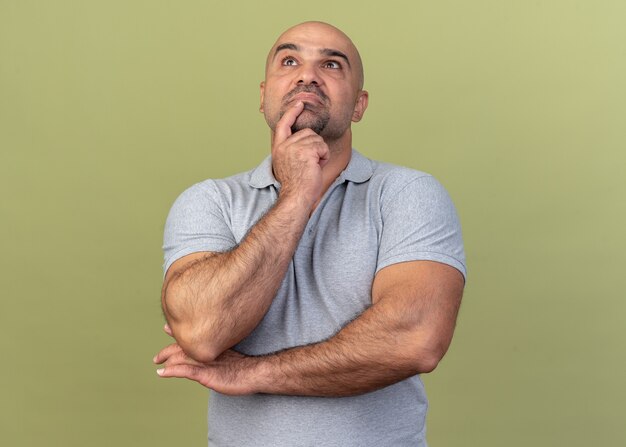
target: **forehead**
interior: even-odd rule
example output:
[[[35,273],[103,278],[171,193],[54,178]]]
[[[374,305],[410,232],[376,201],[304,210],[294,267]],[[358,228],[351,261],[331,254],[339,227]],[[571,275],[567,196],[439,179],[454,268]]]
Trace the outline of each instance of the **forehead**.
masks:
[[[277,40],[268,54],[268,62],[273,57],[278,47],[285,44],[295,44],[300,51],[328,49],[338,50],[346,54],[350,59],[354,59],[356,50],[350,39],[343,33],[339,30],[329,25],[318,23],[308,23],[295,26],[285,31]]]

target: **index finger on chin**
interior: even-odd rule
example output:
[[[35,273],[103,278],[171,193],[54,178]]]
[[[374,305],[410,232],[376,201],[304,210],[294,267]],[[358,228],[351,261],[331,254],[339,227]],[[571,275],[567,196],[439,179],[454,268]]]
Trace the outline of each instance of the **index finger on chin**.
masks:
[[[276,126],[275,135],[275,143],[278,144],[282,143],[285,140],[292,134],[291,129],[297,118],[304,109],[304,103],[301,101],[296,101],[292,106],[287,109],[283,115],[279,120]]]

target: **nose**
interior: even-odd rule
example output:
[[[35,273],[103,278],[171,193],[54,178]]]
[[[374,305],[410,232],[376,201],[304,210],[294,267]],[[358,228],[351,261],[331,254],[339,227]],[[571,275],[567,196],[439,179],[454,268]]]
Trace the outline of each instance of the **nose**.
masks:
[[[297,85],[321,85],[321,80],[315,66],[311,64],[303,64],[298,72],[297,81]]]

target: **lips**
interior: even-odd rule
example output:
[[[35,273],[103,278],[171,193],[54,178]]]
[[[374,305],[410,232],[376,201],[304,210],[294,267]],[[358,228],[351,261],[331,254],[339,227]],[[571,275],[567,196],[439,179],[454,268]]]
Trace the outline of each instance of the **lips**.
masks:
[[[328,98],[326,96],[323,92],[316,87],[311,85],[307,86],[299,86],[295,88],[287,94],[284,98],[284,104],[299,100],[309,104],[314,104],[325,105]]]
[[[322,105],[324,104],[323,100],[317,94],[311,93],[306,93],[302,92],[295,95],[292,99],[294,101],[301,100],[299,101],[308,102],[313,102]]]

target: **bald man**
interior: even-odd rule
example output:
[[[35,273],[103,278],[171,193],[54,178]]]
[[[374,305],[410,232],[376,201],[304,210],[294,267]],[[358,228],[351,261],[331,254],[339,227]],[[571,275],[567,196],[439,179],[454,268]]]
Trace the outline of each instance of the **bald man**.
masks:
[[[425,446],[426,395],[419,374],[433,371],[445,353],[452,337],[465,279],[464,250],[456,212],[444,188],[430,174],[369,160],[352,148],[352,123],[360,121],[368,106],[361,59],[352,41],[339,29],[321,22],[305,22],[282,33],[267,55],[265,79],[260,86],[261,110],[271,131],[271,155],[253,170],[224,179],[203,181],[186,190],[175,202],[167,219],[164,238],[165,268],[162,303],[167,322],[165,329],[176,341],[155,356],[159,376],[195,380],[211,390],[209,402],[209,446]]]

